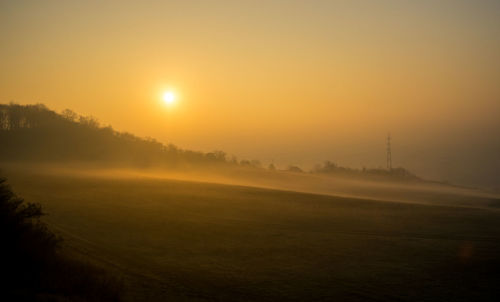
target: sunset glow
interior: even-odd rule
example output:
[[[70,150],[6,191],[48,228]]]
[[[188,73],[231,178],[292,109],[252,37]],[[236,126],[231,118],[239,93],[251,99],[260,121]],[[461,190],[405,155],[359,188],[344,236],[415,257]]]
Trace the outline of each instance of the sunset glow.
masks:
[[[170,91],[168,91],[164,93],[162,98],[165,104],[169,105],[173,105],[171,104],[175,103],[176,98],[174,93]]]
[[[2,301],[160,301],[354,301],[359,302],[494,301],[500,294],[500,0],[264,0],[152,0],[67,1],[0,0],[0,233],[2,268]]]

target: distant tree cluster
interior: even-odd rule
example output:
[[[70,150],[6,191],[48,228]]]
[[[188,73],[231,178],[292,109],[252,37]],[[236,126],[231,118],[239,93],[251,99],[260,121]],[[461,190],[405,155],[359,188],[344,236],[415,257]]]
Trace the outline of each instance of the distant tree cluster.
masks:
[[[288,165],[287,171],[297,173],[303,173],[304,171],[299,167],[294,165],[290,165],[289,167]]]
[[[420,180],[416,175],[405,169],[400,167],[391,169],[389,170],[380,168],[374,169],[356,169],[345,167],[339,166],[331,161],[326,161],[322,164],[316,165],[312,172],[315,173],[330,175],[338,175],[358,177],[367,178],[382,178],[408,180]]]

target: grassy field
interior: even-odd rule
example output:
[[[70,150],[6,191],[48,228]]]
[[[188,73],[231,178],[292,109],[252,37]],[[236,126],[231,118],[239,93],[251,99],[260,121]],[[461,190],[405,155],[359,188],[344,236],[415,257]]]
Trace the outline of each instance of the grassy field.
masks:
[[[246,187],[183,181],[136,178],[126,179],[13,174],[5,173],[14,190],[26,200],[40,202],[49,215],[44,218],[52,229],[64,236],[66,248],[106,267],[123,278],[126,286],[125,299],[131,301],[425,301],[496,301],[500,293],[500,215],[498,208],[475,208],[374,201]]]

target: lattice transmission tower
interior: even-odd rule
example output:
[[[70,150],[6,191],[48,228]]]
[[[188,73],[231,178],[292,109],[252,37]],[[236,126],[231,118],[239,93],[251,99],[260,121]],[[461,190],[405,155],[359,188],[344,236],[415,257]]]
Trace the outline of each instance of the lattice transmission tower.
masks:
[[[391,137],[390,132],[387,137],[387,168],[390,172],[392,169],[392,162],[391,145]]]

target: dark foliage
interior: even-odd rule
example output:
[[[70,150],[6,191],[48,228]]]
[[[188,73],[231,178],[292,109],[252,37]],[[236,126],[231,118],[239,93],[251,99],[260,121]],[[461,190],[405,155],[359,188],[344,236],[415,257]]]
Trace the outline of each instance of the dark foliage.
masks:
[[[39,220],[43,213],[40,204],[28,203],[15,195],[7,184],[5,178],[0,178],[0,237],[2,241],[0,252],[1,265],[2,269],[0,273],[2,277],[0,297],[15,301],[63,301],[67,300],[96,301],[119,301],[120,283],[111,277],[103,270],[82,262],[74,260],[64,255],[60,249],[61,239],[48,230],[45,224]]]
[[[0,151],[0,158],[6,161],[91,161],[109,164],[127,164],[140,167],[158,166],[173,167],[188,165],[234,165],[234,162],[228,160],[225,153],[221,151],[206,153],[183,150],[171,144],[165,145],[151,138],[140,138],[129,133],[115,131],[110,126],[102,127],[96,119],[92,117],[80,116],[70,110],[65,110],[60,115],[41,104],[31,105],[20,105],[12,103],[8,105],[0,104],[0,143],[3,147]]]
[[[287,169],[287,171],[297,173],[303,173],[303,171],[300,167],[292,165],[290,165]]]
[[[317,165],[313,171],[314,173],[318,173],[328,175],[335,175],[350,176],[358,178],[376,179],[405,180],[419,180],[421,179],[409,171],[401,167],[395,168],[389,170],[380,168],[376,169],[369,169],[363,168],[362,170],[339,166],[336,164],[329,161],[325,161],[323,165]]]

